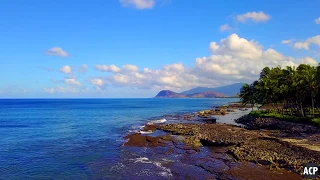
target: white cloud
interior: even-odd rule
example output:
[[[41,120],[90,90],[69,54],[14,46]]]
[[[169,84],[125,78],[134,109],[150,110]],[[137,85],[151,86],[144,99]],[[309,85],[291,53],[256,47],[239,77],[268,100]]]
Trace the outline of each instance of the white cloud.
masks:
[[[70,66],[66,65],[67,66],[63,66],[62,69],[61,67],[59,71],[63,73],[69,74],[72,73],[72,70]]]
[[[109,65],[111,66],[103,65],[96,65],[95,68],[96,70],[104,72],[119,72],[120,70],[120,68],[119,68],[113,64]]]
[[[294,44],[294,48],[297,49],[304,49],[308,50],[309,48],[309,43],[305,42],[297,42]]]
[[[163,70],[168,71],[180,72],[184,72],[185,69],[182,63],[175,63],[177,64],[166,65],[162,68]]]
[[[138,67],[134,65],[130,64],[127,64],[122,66],[122,71],[133,72],[134,72],[138,71]]]
[[[54,47],[49,49],[46,51],[46,53],[47,55],[54,56],[66,57],[70,55],[60,47]]]
[[[137,9],[150,9],[154,7],[156,3],[155,0],[119,0],[122,5],[126,7],[133,7]]]
[[[302,49],[309,50],[309,46],[312,44],[314,44],[320,46],[320,35],[316,35],[318,36],[314,36],[305,40],[306,41],[297,42],[294,44],[294,48],[297,49]]]
[[[318,24],[320,24],[320,17],[316,19],[315,18],[315,23]]]
[[[318,62],[314,59],[310,57],[306,57],[301,59],[298,61],[300,64],[308,64],[314,66],[316,66],[320,63]]]
[[[274,61],[281,61],[285,59],[285,56],[273,49],[270,48],[268,49],[267,50],[263,52],[262,57],[264,59],[270,59]]]
[[[248,40],[240,37],[236,34],[233,34],[217,42],[211,42],[209,48],[212,52],[211,56],[195,58],[194,66],[190,67],[185,67],[182,63],[168,64],[159,69],[142,68],[140,71],[136,65],[123,65],[119,71],[113,72],[102,77],[96,77],[91,79],[90,83],[98,89],[102,89],[108,86],[125,87],[144,89],[155,89],[153,90],[170,89],[176,91],[180,91],[199,86],[211,87],[224,85],[239,82],[251,82],[259,77],[260,73],[264,66],[275,67],[279,65],[282,67],[289,66],[298,66],[300,63],[315,64],[315,60],[308,57],[301,59],[296,59],[290,56],[286,56],[272,48],[266,49],[256,41],[252,40]],[[110,66],[105,65],[107,71]]]
[[[219,45],[215,42],[211,42],[209,46],[209,49],[213,52],[217,50],[218,48],[219,50]]]
[[[89,81],[94,85],[99,86],[103,86],[104,84],[103,79],[98,78],[94,78]]]
[[[116,66],[113,64],[109,65],[110,66],[106,65],[96,65],[95,68],[96,70],[104,72],[111,72],[115,73],[120,72],[137,72],[139,70],[137,66],[130,64],[126,64],[124,65],[120,68]]]
[[[73,78],[65,78],[64,81],[66,84],[80,86],[82,85],[77,79]]]
[[[293,43],[293,39],[286,39],[288,40],[283,40],[282,39],[281,44],[286,44],[291,45]]]
[[[79,89],[72,87],[68,87],[58,86],[54,88],[43,88],[43,92],[50,93],[50,94],[57,93],[75,93],[79,92]]]
[[[112,77],[114,81],[115,82],[116,82],[120,84],[125,84],[129,83],[130,79],[130,77],[126,75],[121,74],[119,73],[120,74],[116,74]]]
[[[223,24],[225,25],[221,25],[219,28],[220,32],[227,31],[233,29],[227,24]]]
[[[262,68],[266,66],[275,67],[279,65],[283,67],[288,66],[296,66],[301,63],[305,63],[313,65],[317,65],[317,60],[307,57],[298,59],[288,56],[286,56],[272,48],[266,49],[256,41],[239,37],[237,34],[232,34],[227,37],[215,42],[215,40],[209,44],[209,48],[212,54],[208,56],[196,58],[193,66],[187,67],[180,63],[168,64],[159,69],[142,68],[132,64],[126,64],[120,67],[113,64],[109,65],[96,65],[94,69],[104,72],[110,72],[98,77],[92,77],[88,80],[93,86],[94,92],[105,92],[108,86],[123,87],[133,89],[137,88],[142,89],[151,89],[155,90],[168,89],[179,91],[199,86],[211,87],[224,85],[237,82],[250,82],[257,79]],[[49,93],[76,93],[84,91],[84,86],[74,77],[68,77],[63,80],[68,86],[66,87],[60,86],[52,88],[44,88],[43,91]],[[301,42],[303,48],[309,48],[309,45],[318,43],[316,36],[295,44],[297,48]],[[67,65],[60,69],[61,72],[68,74],[72,73],[71,67]],[[84,64],[79,68],[78,72],[85,72],[88,66]],[[289,44],[294,41],[290,39],[281,41],[284,44]]]
[[[254,60],[259,59],[259,58],[262,54],[262,48],[257,42],[253,40],[249,41],[243,38],[240,38],[237,34],[233,34],[226,38],[221,40],[219,45],[218,46],[216,42],[211,42],[210,45],[210,49],[212,53],[219,55],[224,55],[232,53],[231,55],[242,58],[246,58]]]
[[[241,14],[236,16],[236,20],[238,20],[240,22],[248,22],[246,21],[251,20],[257,23],[260,22],[265,22],[269,20],[271,18],[270,15],[263,13],[265,12],[260,11],[258,12],[248,12],[244,14]]]

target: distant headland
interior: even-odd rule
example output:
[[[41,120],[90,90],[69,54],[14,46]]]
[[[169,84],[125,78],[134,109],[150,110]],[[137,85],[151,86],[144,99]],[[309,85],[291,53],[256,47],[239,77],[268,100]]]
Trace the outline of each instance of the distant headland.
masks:
[[[245,83],[237,83],[229,85],[213,88],[203,87],[199,87],[188,90],[180,93],[174,92],[170,90],[163,90],[158,93],[154,98],[220,98],[239,97],[238,94],[239,93],[241,88],[244,84]]]

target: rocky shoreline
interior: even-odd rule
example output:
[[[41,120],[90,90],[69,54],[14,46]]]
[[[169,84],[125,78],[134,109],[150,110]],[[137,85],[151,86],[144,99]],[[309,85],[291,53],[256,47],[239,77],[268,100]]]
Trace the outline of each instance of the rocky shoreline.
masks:
[[[302,164],[312,162],[320,164],[320,131],[315,127],[308,125],[285,122],[270,118],[256,118],[246,114],[235,121],[246,126],[244,127],[233,125],[203,121],[203,119],[213,119],[212,115],[223,115],[228,113],[232,113],[246,107],[241,107],[235,103],[230,105],[218,107],[212,110],[207,110],[201,111],[192,116],[190,114],[182,116],[186,123],[166,124],[151,124],[144,126],[144,131],[166,131],[167,135],[157,136],[143,135],[139,133],[135,133],[127,136],[125,146],[153,147],[166,146],[171,143],[173,145],[181,142],[185,145],[179,147],[189,153],[196,153],[200,151],[202,147],[206,147],[216,149],[223,149],[222,156],[228,157],[222,160],[222,167],[229,167],[218,173],[220,179],[232,179],[238,177],[246,178],[251,177],[250,173],[243,173],[245,168],[238,168],[246,166],[248,162],[254,164],[258,171],[262,168],[273,179],[276,177],[295,179],[301,179],[302,169]],[[242,165],[236,168],[232,168],[233,163],[239,163]],[[200,120],[205,123],[193,123],[189,120]],[[207,166],[204,164],[194,164],[200,167]],[[180,136],[178,141],[175,136]],[[212,173],[216,174],[214,169]]]

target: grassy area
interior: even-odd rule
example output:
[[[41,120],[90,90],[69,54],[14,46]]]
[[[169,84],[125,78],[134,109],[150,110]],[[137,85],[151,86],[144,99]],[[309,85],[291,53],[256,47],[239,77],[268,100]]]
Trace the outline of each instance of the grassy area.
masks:
[[[320,126],[320,118],[313,118],[312,121],[314,123],[318,126]]]
[[[256,110],[250,113],[250,115],[257,117],[272,118],[274,118],[285,121],[294,122],[309,124],[315,125],[320,127],[320,118],[305,117],[305,118],[294,116],[287,115],[283,115],[273,111],[272,112],[268,112]]]

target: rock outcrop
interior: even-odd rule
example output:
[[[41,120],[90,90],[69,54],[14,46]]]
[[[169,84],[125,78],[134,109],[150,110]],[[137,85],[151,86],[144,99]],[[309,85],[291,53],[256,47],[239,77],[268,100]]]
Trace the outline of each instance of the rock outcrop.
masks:
[[[156,98],[185,98],[188,96],[178,93],[168,90],[163,90],[159,92],[155,97]]]
[[[311,149],[300,146],[297,144],[289,142],[285,139],[278,136],[280,132],[266,133],[260,130],[249,130],[231,125],[221,124],[208,124],[204,125],[198,124],[168,124],[157,127],[160,129],[176,135],[180,135],[188,137],[188,144],[195,147],[199,146],[199,140],[203,146],[222,146],[229,147],[228,153],[232,155],[236,159],[242,162],[243,161],[254,162],[258,164],[267,165],[271,168],[284,168],[295,172],[301,174],[303,165],[304,163],[313,162],[319,164],[320,162],[320,151],[315,151]]]
[[[214,98],[227,97],[224,94],[212,91],[197,93],[193,94],[189,94],[185,95],[185,94],[178,93],[168,90],[162,90],[154,97],[157,98]]]

